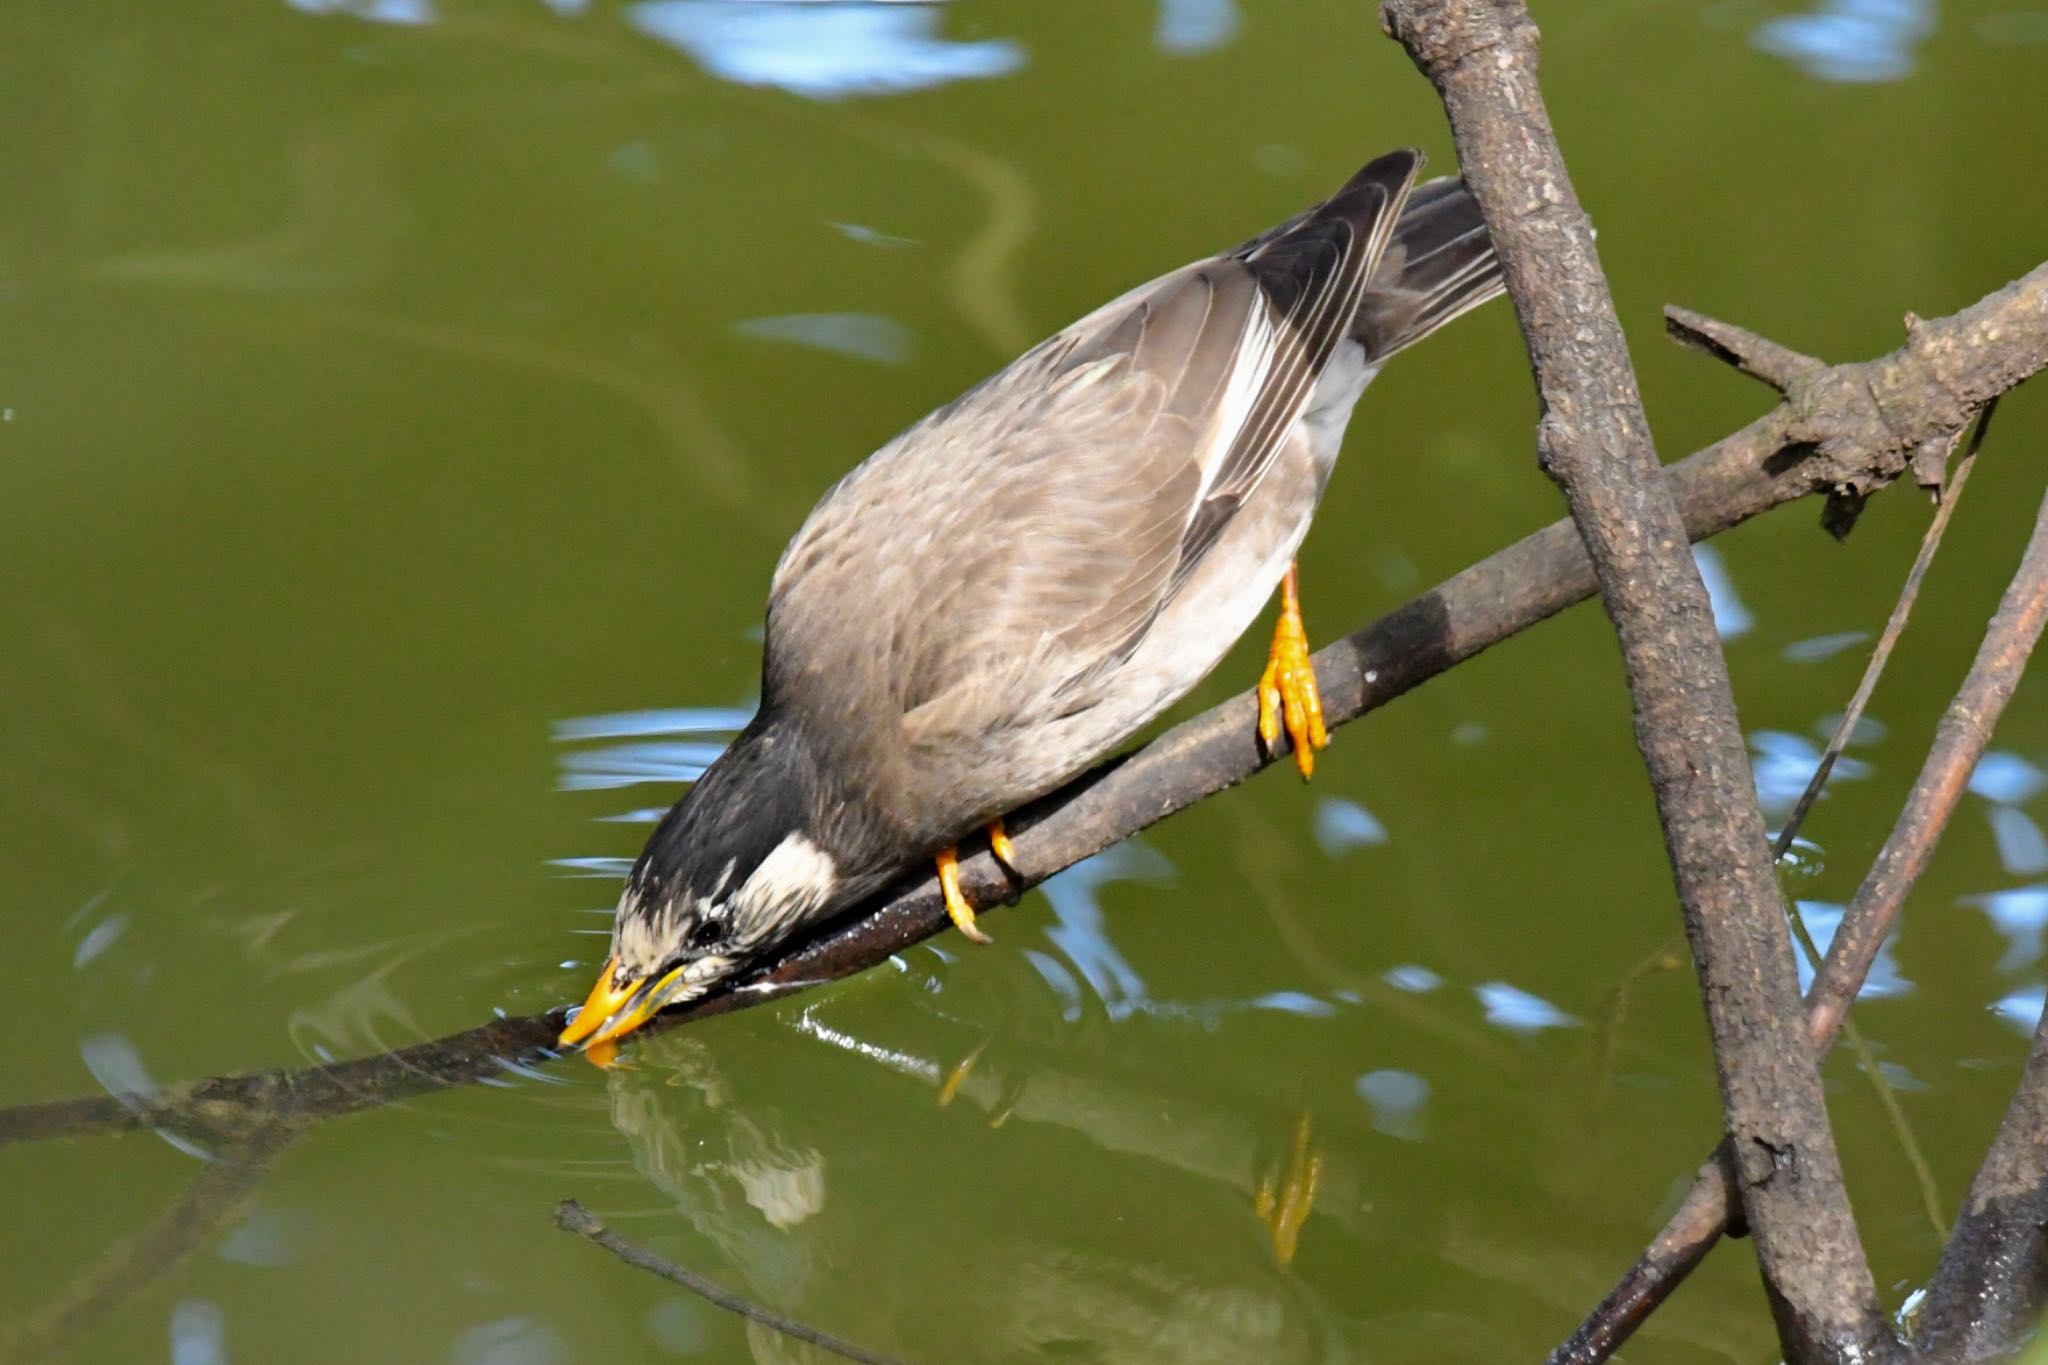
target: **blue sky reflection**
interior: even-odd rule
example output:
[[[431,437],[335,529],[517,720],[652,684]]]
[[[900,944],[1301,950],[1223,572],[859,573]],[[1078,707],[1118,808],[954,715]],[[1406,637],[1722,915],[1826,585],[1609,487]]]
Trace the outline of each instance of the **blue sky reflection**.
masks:
[[[627,22],[643,33],[688,54],[713,75],[738,84],[773,87],[818,100],[886,94],[1008,74],[1023,66],[1027,56],[1022,45],[1010,39],[951,41],[937,31],[945,15],[940,7],[900,4],[819,4],[780,0],[650,0],[627,9]]]
[[[1751,39],[1760,51],[1788,60],[1816,79],[1839,83],[1880,83],[1904,79],[1915,67],[1915,48],[1936,30],[1936,12],[1933,0],[1828,0],[1807,13],[1775,17],[1759,25]]]

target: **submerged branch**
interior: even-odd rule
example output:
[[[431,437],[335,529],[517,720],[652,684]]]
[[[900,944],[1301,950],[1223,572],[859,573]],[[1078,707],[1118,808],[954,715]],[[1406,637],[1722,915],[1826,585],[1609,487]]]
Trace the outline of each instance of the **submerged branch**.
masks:
[[[671,1281],[723,1309],[789,1337],[837,1355],[869,1365],[901,1365],[892,1357],[880,1355],[737,1296],[705,1277],[643,1249],[615,1233],[572,1198],[559,1201],[554,1214],[556,1227],[587,1239],[628,1264]]]
[[[0,1332],[0,1365],[15,1365],[55,1358],[113,1309],[181,1263],[246,1206],[272,1163],[301,1131],[291,1124],[274,1123],[255,1130],[231,1149],[213,1154],[182,1195],[134,1235],[113,1242],[101,1260],[59,1291],[49,1303]]]

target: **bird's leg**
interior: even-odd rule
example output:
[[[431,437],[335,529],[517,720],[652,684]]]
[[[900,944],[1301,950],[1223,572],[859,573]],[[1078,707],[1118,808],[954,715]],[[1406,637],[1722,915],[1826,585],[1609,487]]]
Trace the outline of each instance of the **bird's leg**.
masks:
[[[1279,1172],[1269,1171],[1262,1177],[1254,1198],[1254,1211],[1267,1228],[1278,1268],[1286,1270],[1295,1256],[1301,1229],[1307,1221],[1314,1203],[1323,1167],[1323,1155],[1312,1145],[1312,1118],[1305,1109],[1296,1124],[1290,1155]]]
[[[1270,753],[1278,743],[1283,724],[1292,744],[1296,764],[1305,780],[1313,773],[1314,752],[1329,742],[1299,603],[1296,565],[1290,564],[1281,585],[1282,604],[1266,667],[1259,685],[1259,736]]]
[[[1013,878],[1021,877],[1017,867],[1015,848],[1008,836],[1002,818],[998,817],[987,825],[986,830],[992,854],[1006,874]]]
[[[938,875],[944,896],[947,913],[957,928],[968,938],[978,943],[987,944],[993,941],[986,933],[977,927],[974,912],[962,892],[958,869],[957,847],[947,847],[936,856]]]

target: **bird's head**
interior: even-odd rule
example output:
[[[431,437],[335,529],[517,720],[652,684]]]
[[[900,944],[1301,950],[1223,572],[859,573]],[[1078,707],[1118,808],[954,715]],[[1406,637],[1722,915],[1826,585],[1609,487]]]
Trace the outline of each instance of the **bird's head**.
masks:
[[[562,1046],[616,1042],[665,1008],[698,998],[816,919],[838,901],[842,880],[838,863],[811,832],[807,817],[816,807],[812,770],[795,739],[759,725],[747,729],[661,821],[626,881],[615,916],[610,957],[580,1010],[559,1038]]]

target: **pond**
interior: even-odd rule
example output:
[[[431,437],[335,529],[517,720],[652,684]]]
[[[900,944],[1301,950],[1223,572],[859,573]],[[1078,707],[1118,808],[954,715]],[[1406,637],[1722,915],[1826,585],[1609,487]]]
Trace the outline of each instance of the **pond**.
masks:
[[[13,8],[0,148],[0,834],[13,1043],[0,1105],[358,1056],[583,998],[620,880],[657,814],[745,720],[758,686],[761,604],[777,553],[824,487],[892,433],[1121,289],[1291,215],[1380,151],[1413,143],[1454,166],[1438,100],[1362,3],[1225,0],[1077,5],[554,0],[129,1]],[[184,1197],[212,1154],[141,1133],[0,1149],[0,1326],[66,1322],[67,1359],[104,1362],[790,1360],[801,1350],[553,1229],[554,1201],[572,1195],[629,1238],[805,1322],[908,1361],[1482,1361],[1539,1359],[1633,1260],[1711,1145],[1719,1112],[1701,1015],[1607,620],[1581,606],[1340,732],[1306,786],[1283,766],[1109,851],[987,919],[992,948],[944,935],[857,979],[631,1045],[609,1072],[570,1059],[332,1122],[302,1137],[182,1257],[79,1309],[80,1286]],[[1835,361],[1889,352],[1906,313],[1949,314],[2042,260],[2048,9],[2037,3],[1715,2],[1543,6],[1545,88],[1629,332],[1663,458],[1674,460],[1765,410],[1764,389],[1661,339],[1660,307],[1678,302]],[[1931,1180],[1846,1050],[1826,1074],[1860,1225],[1889,1307],[1928,1272],[1977,1161],[2017,1078],[2048,981],[2048,683],[2026,682],[1858,1012]],[[1301,566],[1310,635],[1327,641],[1562,514],[1533,457],[1534,396],[1510,310],[1495,303],[1393,364],[1365,401]],[[1769,815],[1789,809],[1883,622],[1931,509],[1902,488],[1835,544],[1810,505],[1778,510],[1701,550]],[[1888,829],[2041,501],[2048,388],[2006,401],[1897,658],[1785,877],[1823,936]],[[1730,1243],[1653,1319],[1636,1354],[1685,1364],[1777,1358],[1749,1248]],[[1248,687],[1263,647],[1249,638],[1174,718]]]

